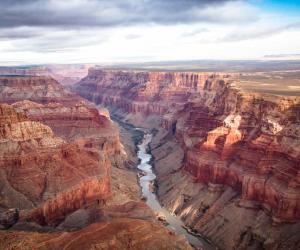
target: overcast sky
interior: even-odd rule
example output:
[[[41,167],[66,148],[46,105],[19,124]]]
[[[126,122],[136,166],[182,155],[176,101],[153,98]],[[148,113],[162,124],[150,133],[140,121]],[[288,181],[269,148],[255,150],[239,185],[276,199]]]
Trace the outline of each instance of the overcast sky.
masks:
[[[275,1],[267,0],[232,0],[121,0],[0,0],[0,65],[51,63],[76,63],[126,62],[207,59],[252,59],[261,58],[265,55],[280,54],[300,54],[300,0]]]

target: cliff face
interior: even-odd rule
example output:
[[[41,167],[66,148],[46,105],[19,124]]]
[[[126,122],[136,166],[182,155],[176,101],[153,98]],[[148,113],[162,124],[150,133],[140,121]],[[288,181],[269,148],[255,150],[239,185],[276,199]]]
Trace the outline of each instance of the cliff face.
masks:
[[[53,65],[20,67],[0,67],[0,75],[7,76],[47,76],[52,78],[56,80],[63,85],[67,86],[68,85],[73,85],[79,81],[88,74],[88,68],[95,66],[92,64],[69,64],[64,65]]]
[[[179,238],[167,229],[163,227],[145,220],[135,219],[119,219],[121,220],[110,222],[102,222],[93,224],[83,229],[73,232],[45,233],[23,232],[19,231],[11,232],[0,232],[0,250],[4,249],[13,248],[26,250],[35,249],[68,249],[72,250],[89,249],[114,249],[119,250],[128,249],[132,249],[136,250],[143,249],[149,250],[154,249],[176,249],[193,250],[184,240]]]
[[[234,89],[224,89],[221,96],[215,96],[210,105],[205,105],[206,99],[196,103],[191,103],[184,108],[176,124],[176,135],[183,143],[186,154],[184,168],[194,176],[200,182],[227,185],[241,193],[241,205],[245,199],[258,202],[272,214],[274,222],[285,221],[294,221],[300,219],[299,174],[300,147],[299,126],[300,122],[299,117],[300,107],[298,98],[288,98],[261,96],[253,94],[244,94]],[[189,142],[186,138],[194,142]]]
[[[83,79],[73,87],[80,95],[96,103],[100,103],[104,105],[117,107],[131,113],[156,114],[163,114],[167,112],[172,108],[182,105],[203,87],[207,79],[212,79],[219,77],[229,80],[229,74],[220,74],[216,75],[212,74],[186,73],[149,72],[138,72],[106,71],[94,69],[90,69],[88,76]]]
[[[250,244],[277,249],[284,249],[284,237],[288,237],[299,227],[300,213],[300,119],[300,99],[295,97],[284,97],[242,92],[234,87],[234,81],[239,79],[237,75],[221,74],[142,72],[126,72],[90,70],[89,75],[75,86],[76,92],[92,101],[115,108],[119,108],[130,114],[157,115],[161,120],[161,125],[169,135],[158,139],[152,145],[156,159],[156,168],[158,173],[159,195],[162,203],[185,220],[187,224],[206,235],[223,248],[229,249],[233,247],[239,249],[251,248]],[[230,213],[242,214],[250,218],[264,214],[258,221],[244,220],[230,217]],[[296,237],[289,243],[294,247],[300,239]],[[176,140],[174,145],[169,143],[170,137]],[[175,163],[169,156],[171,153],[177,159]],[[284,222],[296,222],[293,226]],[[175,143],[180,145],[180,149],[175,148]],[[231,227],[234,233],[228,236]]]
[[[0,137],[1,159],[0,163],[1,181],[1,209],[16,208],[21,209],[20,215],[20,219],[33,220],[43,224],[54,224],[60,221],[67,214],[91,202],[97,203],[100,200],[104,200],[110,195],[109,174],[110,164],[107,157],[101,152],[78,143],[67,143],[59,137],[55,136],[50,127],[35,121],[31,121],[23,113],[17,113],[15,109],[11,106],[6,104],[1,104],[0,107],[1,118],[0,123],[1,133]]]
[[[45,76],[0,76],[0,98],[2,102],[5,102],[10,104],[22,100],[30,100],[35,102],[42,103],[58,102],[66,104],[73,104],[81,98],[78,97],[74,99],[74,94],[67,90],[55,80],[53,78]]]
[[[0,102],[12,103],[18,112],[23,112],[32,120],[41,122],[51,127],[55,134],[69,141],[74,141],[79,139],[89,141],[90,144],[101,148],[105,148],[113,153],[121,151],[118,132],[117,129],[108,118],[100,114],[98,110],[92,105],[83,100],[82,98],[67,90],[55,80],[51,78],[42,76],[10,76],[8,77],[0,77]]]
[[[27,219],[36,221],[42,224],[53,224],[63,219],[65,215],[90,203],[101,204],[110,194],[110,180],[109,176],[110,158],[117,157],[121,154],[122,148],[119,139],[118,129],[113,125],[110,119],[100,114],[98,110],[78,96],[68,91],[52,78],[39,76],[11,76],[7,77],[0,77],[0,101],[13,104],[3,111],[2,117],[3,123],[3,128],[2,132],[5,139],[2,144],[1,151],[3,155],[3,167],[6,171],[3,176],[3,181],[7,179],[9,188],[16,192],[16,197],[5,194],[4,199],[8,199],[8,204],[2,204],[6,208],[14,207],[22,209],[30,209],[30,212],[22,212],[21,216]],[[24,202],[18,202],[21,196]]]
[[[0,249],[11,247],[26,249],[52,249],[63,248],[68,249],[107,248],[120,249],[129,248],[140,249],[142,245],[145,249],[191,249],[186,240],[177,236],[155,221],[155,217],[151,210],[140,200],[139,188],[136,179],[136,174],[125,170],[125,161],[136,160],[127,156],[119,137],[119,130],[110,119],[108,110],[100,110],[80,97],[66,90],[56,81],[48,77],[24,76],[2,76],[0,80],[0,101],[12,104],[0,104],[0,229],[10,228],[10,232],[4,231],[0,232]],[[28,230],[35,231],[60,230],[58,234],[28,232]],[[65,230],[71,229],[77,231],[69,234]],[[86,240],[82,241],[83,236]]]

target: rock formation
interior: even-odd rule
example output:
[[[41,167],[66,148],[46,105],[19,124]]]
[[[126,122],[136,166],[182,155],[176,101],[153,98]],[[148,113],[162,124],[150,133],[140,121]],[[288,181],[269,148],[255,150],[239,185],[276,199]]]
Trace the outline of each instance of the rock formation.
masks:
[[[72,85],[76,83],[88,74],[88,69],[94,64],[67,64],[65,65],[46,65],[42,66],[10,67],[0,67],[0,75],[5,76],[25,76],[23,75],[32,76],[48,76],[56,80],[63,85],[67,86]]]
[[[1,160],[0,164],[1,174],[1,208],[5,209],[16,208],[20,209],[20,220],[33,220],[41,224],[55,224],[61,220],[67,214],[74,211],[86,204],[92,203],[96,203],[100,200],[104,200],[110,196],[110,182],[109,175],[110,163],[106,155],[94,149],[79,143],[67,143],[62,139],[54,135],[51,128],[41,123],[29,120],[24,114],[16,112],[12,106],[5,104],[1,104],[0,107],[1,118],[0,122],[1,134],[0,143]]]
[[[92,248],[137,249],[143,248],[150,249],[191,249],[186,240],[177,236],[157,222],[151,210],[141,201],[135,173],[125,170],[125,161],[133,161],[126,153],[120,141],[118,128],[111,120],[107,110],[100,110],[77,95],[67,90],[56,81],[47,76],[0,76],[0,137],[0,229],[11,229],[0,233],[0,249],[16,248],[21,249],[88,249]],[[68,230],[75,231],[68,234]]]
[[[142,72],[106,71],[91,68],[88,76],[75,85],[75,90],[84,97],[96,103],[116,109],[121,109],[130,115],[126,119],[137,123],[136,117],[141,115],[145,117],[154,116],[158,117],[163,128],[152,145],[158,177],[159,187],[158,193],[163,204],[182,218],[187,224],[208,237],[219,246],[226,249],[249,249],[253,248],[284,249],[288,246],[291,250],[299,248],[300,236],[292,236],[300,227],[300,129],[300,99],[296,97],[285,97],[251,93],[236,88],[234,83],[238,80],[238,75],[219,73]],[[147,117],[141,125],[151,128],[151,123],[146,125]],[[245,221],[238,216],[249,217]],[[171,160],[170,153],[177,161]],[[284,242],[290,237],[289,243]],[[230,214],[236,214],[236,218]],[[255,222],[255,216],[259,216]]]
[[[136,250],[143,249],[149,250],[154,249],[179,249],[192,250],[192,247],[188,246],[183,239],[179,239],[170,231],[163,227],[144,220],[134,219],[121,219],[117,221],[96,223],[85,228],[74,232],[44,233],[22,232],[0,232],[0,249],[21,249],[25,250],[36,249],[43,249],[47,250],[54,249],[78,250],[85,249],[114,249],[119,250],[128,249],[132,249]]]
[[[66,89],[54,79],[50,77],[44,76],[30,76],[24,75],[22,76],[0,76],[0,87],[1,85],[0,94],[0,98],[2,102],[5,102],[10,104],[22,100],[29,100],[43,104],[53,102],[57,102],[67,104],[73,104],[77,102],[80,98],[79,97],[73,98],[77,95],[75,95]]]
[[[0,102],[12,103],[18,112],[23,112],[32,120],[41,122],[51,127],[55,134],[69,141],[73,141],[79,139],[88,139],[91,144],[96,144],[101,147],[113,151],[121,151],[117,129],[108,118],[100,114],[98,110],[80,97],[69,91],[52,78],[41,76],[19,76],[15,77],[11,76],[9,77],[0,77]]]

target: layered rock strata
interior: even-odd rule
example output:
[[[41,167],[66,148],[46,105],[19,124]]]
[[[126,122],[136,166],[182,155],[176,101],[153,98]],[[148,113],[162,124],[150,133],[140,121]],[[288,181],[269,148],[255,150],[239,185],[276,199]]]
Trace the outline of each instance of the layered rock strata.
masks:
[[[117,107],[131,113],[156,114],[164,114],[170,110],[184,105],[188,99],[193,98],[196,93],[202,88],[208,79],[212,80],[217,77],[227,79],[231,79],[229,75],[220,73],[216,75],[207,73],[203,74],[195,73],[178,73],[158,72],[106,71],[94,69],[90,69],[88,76],[83,79],[73,87],[80,95],[96,103],[100,103],[104,105]]]
[[[18,232],[0,232],[0,249],[21,249],[28,250],[33,248],[36,249],[64,249],[68,250],[93,249],[114,249],[118,250],[129,249],[149,249],[179,249],[192,250],[192,247],[188,246],[183,239],[178,239],[178,237],[168,230],[163,227],[145,220],[133,219],[121,219],[117,221],[103,222],[93,224],[83,229],[73,232],[48,233]]]
[[[120,143],[118,128],[113,124],[107,111],[98,109],[78,96],[66,90],[56,81],[47,77],[19,76],[7,76],[0,79],[0,101],[13,104],[0,104],[0,229],[11,229],[0,233],[0,249],[16,248],[25,249],[88,249],[92,248],[109,249],[138,249],[142,247],[146,249],[191,249],[186,240],[177,236],[155,221],[155,217],[151,210],[141,201],[136,174],[125,169],[125,161],[136,162],[132,155],[133,146],[128,137],[125,144],[130,144],[130,151]],[[57,233],[44,233],[53,230]]]
[[[65,217],[65,215],[78,209],[84,205],[91,203],[98,203],[108,198],[110,194],[110,180],[109,175],[110,163],[107,156],[100,151],[83,144],[77,143],[66,143],[62,138],[55,136],[50,127],[38,122],[29,120],[23,113],[17,113],[12,106],[5,104],[0,104],[0,110],[1,116],[0,123],[1,133],[0,144],[1,159],[0,163],[1,177],[1,209],[15,208],[20,209],[20,219],[33,220],[41,224],[55,224]]]
[[[89,141],[91,145],[102,148],[105,148],[113,153],[120,153],[121,149],[119,139],[118,130],[112,123],[110,119],[101,114],[94,106],[88,103],[80,97],[73,93],[67,90],[55,80],[51,78],[42,76],[11,76],[7,77],[0,77],[0,102],[12,103],[18,112],[24,112],[30,119],[41,122],[50,126],[55,133],[66,140],[70,141],[74,141],[79,139]]]
[[[52,102],[57,102],[71,105],[77,102],[80,98],[72,93],[66,89],[55,80],[53,78],[45,76],[30,76],[25,75],[21,76],[0,76],[0,97],[1,101],[10,104],[22,100],[29,100],[40,103],[44,104]]]
[[[88,69],[94,64],[67,64],[65,65],[46,65],[42,66],[12,67],[0,67],[0,75],[5,76],[48,76],[53,78],[63,85],[68,86],[76,83],[88,74]]]
[[[135,116],[127,116],[133,123],[140,115],[147,117],[154,115],[161,120],[161,125],[166,132],[152,145],[156,159],[159,187],[158,193],[163,204],[183,218],[193,228],[209,237],[221,247],[226,249],[237,248],[251,248],[253,243],[257,248],[261,247],[277,249],[284,249],[285,237],[292,237],[290,248],[295,250],[300,239],[291,235],[299,228],[300,210],[300,132],[300,99],[296,97],[284,97],[244,92],[234,87],[239,76],[227,74],[150,72],[134,72],[106,71],[91,69],[87,77],[75,86],[76,91],[84,97],[97,103],[120,109]],[[230,216],[230,212],[253,218],[248,220],[240,221]],[[235,226],[234,233],[229,237],[225,230],[240,222],[240,227]],[[171,161],[170,154],[176,158],[177,162]],[[151,128],[151,124],[141,123],[138,123]],[[256,216],[261,217],[256,221],[252,219]],[[177,150],[172,154],[172,148]]]

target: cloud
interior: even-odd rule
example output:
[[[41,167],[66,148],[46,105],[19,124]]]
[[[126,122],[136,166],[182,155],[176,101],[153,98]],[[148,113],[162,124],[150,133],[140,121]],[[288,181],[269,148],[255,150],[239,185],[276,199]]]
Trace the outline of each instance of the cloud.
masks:
[[[17,27],[19,28],[10,29],[12,28],[2,29],[0,31],[0,40],[16,40],[21,39],[34,38],[42,35],[42,32],[39,30],[34,28],[22,27]]]
[[[189,29],[185,31],[180,35],[183,37],[193,37],[198,35],[201,34],[208,32],[209,32],[209,29],[205,28],[202,27],[202,28]]]
[[[63,27],[76,28],[96,26],[97,27],[105,27],[129,25],[143,24],[147,23],[166,24],[204,22],[226,22],[231,21],[225,13],[214,12],[214,9],[229,3],[236,2],[243,2],[236,0],[158,0],[77,0],[68,1],[54,0],[5,0],[1,0],[0,5],[1,12],[0,19],[0,27],[18,27],[22,26],[37,27]],[[231,12],[230,15],[233,20],[238,19],[244,19],[244,16],[239,14],[239,12]]]
[[[48,53],[53,52],[76,51],[78,48],[88,46],[92,44],[100,44],[109,40],[109,33],[105,32],[98,31],[96,35],[92,35],[94,31],[87,30],[83,30],[79,32],[73,30],[69,31],[57,30],[50,30],[50,32],[39,34],[40,30],[38,28],[36,37],[33,38],[24,36],[23,40],[21,35],[16,36],[20,39],[16,39],[12,42],[13,46],[10,50],[12,52],[21,51],[42,52]]]
[[[294,22],[289,24],[272,26],[261,26],[257,25],[250,28],[245,27],[244,31],[243,29],[236,30],[228,34],[218,41],[232,42],[237,41],[242,41],[247,40],[264,38],[269,37],[273,35],[279,34],[283,32],[293,30],[300,29],[300,22]]]
[[[20,50],[53,52],[57,50],[70,49],[77,47],[86,46],[90,44],[102,42],[115,32],[123,28],[139,26],[146,30],[147,27],[159,26],[172,26],[182,24],[187,25],[203,23],[215,23],[219,24],[228,23],[238,20],[241,22],[249,20],[256,16],[246,3],[241,0],[68,0],[64,1],[60,0],[0,0],[0,7],[1,11],[0,20],[0,41],[10,41],[12,45],[12,49]],[[125,34],[125,38],[129,40],[136,40],[144,36],[143,31],[139,33]],[[191,37],[194,35],[204,32],[204,29],[198,29],[187,31],[185,35]]]
[[[141,35],[137,34],[131,34],[133,33],[126,35],[125,38],[129,40],[132,40],[137,39],[143,37]]]

